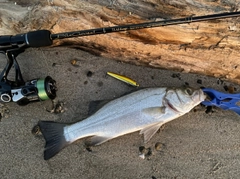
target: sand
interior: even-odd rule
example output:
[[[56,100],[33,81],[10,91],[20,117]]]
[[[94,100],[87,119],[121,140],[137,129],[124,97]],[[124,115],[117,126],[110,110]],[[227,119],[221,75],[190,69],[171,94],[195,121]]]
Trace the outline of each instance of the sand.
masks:
[[[88,106],[90,101],[97,100],[112,99],[132,90],[136,89],[106,75],[107,70],[130,77],[139,83],[140,87],[175,86],[189,85],[195,87],[210,87],[224,92],[224,87],[233,85],[239,93],[240,86],[220,79],[192,74],[185,74],[177,72],[138,66],[118,62],[75,49],[55,47],[57,48],[28,49],[18,57],[24,79],[43,78],[49,75],[57,81],[58,88],[56,101],[63,105],[64,112],[55,114],[47,111],[51,106],[51,101],[34,102],[26,106],[19,106],[15,103],[8,103],[3,105],[10,111],[2,117],[0,124],[0,178],[59,178],[92,178],[142,178],[146,179],[175,178],[238,178],[240,173],[239,169],[240,159],[239,151],[240,147],[240,117],[232,111],[225,111],[214,107],[212,112],[206,114],[206,108],[200,105],[186,115],[164,125],[145,146],[147,148],[151,148],[152,153],[144,159],[139,157],[139,147],[144,145],[142,136],[137,132],[111,140],[99,146],[91,148],[91,153],[84,147],[84,139],[78,141],[62,150],[59,154],[46,162],[43,158],[43,153],[45,142],[42,136],[34,136],[31,131],[39,120],[50,120],[70,123],[82,120],[87,117]],[[77,65],[73,66],[69,61],[77,59]],[[156,151],[155,143],[160,143],[162,147]],[[6,64],[5,59],[1,58],[1,64]]]

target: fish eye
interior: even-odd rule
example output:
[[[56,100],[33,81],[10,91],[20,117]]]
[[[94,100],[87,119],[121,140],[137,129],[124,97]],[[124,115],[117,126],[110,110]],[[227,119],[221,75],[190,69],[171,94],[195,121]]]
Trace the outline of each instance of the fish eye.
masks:
[[[193,90],[190,88],[188,88],[185,90],[186,94],[191,95],[193,94]]]

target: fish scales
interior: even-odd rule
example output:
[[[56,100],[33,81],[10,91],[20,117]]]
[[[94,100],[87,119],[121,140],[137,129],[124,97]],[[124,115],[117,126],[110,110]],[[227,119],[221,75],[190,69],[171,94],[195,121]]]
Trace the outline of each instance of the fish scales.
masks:
[[[146,88],[111,101],[106,104],[95,113],[89,117],[77,123],[68,125],[49,121],[39,121],[39,126],[46,141],[44,155],[44,159],[47,160],[54,156],[62,149],[80,138],[91,137],[87,144],[92,145],[98,145],[116,137],[137,131],[144,135],[144,142],[148,142],[161,126],[161,125],[174,119],[190,111],[194,107],[203,101],[206,97],[201,89],[195,89],[187,87],[183,88],[168,88],[165,87],[161,88]]]
[[[135,125],[139,125],[148,123],[152,123],[154,121],[147,121],[146,114],[144,117],[140,110],[152,107],[162,107],[162,99],[165,94],[166,88],[161,88],[161,90],[153,88],[149,88],[139,92],[138,90],[134,95],[130,94],[125,96],[117,99],[107,104],[93,115],[85,120],[79,122],[70,126],[66,126],[64,132],[65,135],[68,135],[68,141],[72,142],[77,139],[82,138],[82,133],[84,136],[97,135],[96,130],[100,131],[105,129],[106,128],[105,124],[101,129],[97,126],[101,125],[98,123],[106,124],[107,122],[116,124],[115,128],[116,127],[121,127],[121,125],[125,124],[131,125],[131,124]],[[114,124],[109,124],[112,126]]]

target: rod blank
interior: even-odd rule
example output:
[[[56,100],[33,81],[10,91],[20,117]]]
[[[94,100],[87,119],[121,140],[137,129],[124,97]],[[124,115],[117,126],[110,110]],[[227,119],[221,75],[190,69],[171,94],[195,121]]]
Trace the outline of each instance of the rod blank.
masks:
[[[184,18],[174,19],[170,20],[166,20],[150,22],[135,24],[124,25],[108,27],[100,28],[85,30],[76,31],[60,33],[55,34],[51,34],[51,38],[52,40],[59,39],[69,38],[94,35],[110,33],[123,31],[134,30],[142,29],[147,28],[151,28],[165,26],[180,24],[196,22],[212,20],[219,19],[236,17],[240,16],[240,12],[232,12],[228,13],[225,13],[208,15],[204,16],[191,16]]]

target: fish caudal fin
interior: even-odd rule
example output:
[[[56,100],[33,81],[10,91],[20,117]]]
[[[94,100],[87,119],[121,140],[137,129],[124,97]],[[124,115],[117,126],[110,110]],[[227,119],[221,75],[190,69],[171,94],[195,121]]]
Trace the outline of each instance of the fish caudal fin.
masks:
[[[67,142],[64,136],[64,128],[66,125],[67,124],[58,123],[50,121],[39,121],[39,123],[38,124],[46,142],[45,146],[44,155],[44,160],[47,160],[51,158],[57,154],[58,152],[69,144],[69,142]]]

